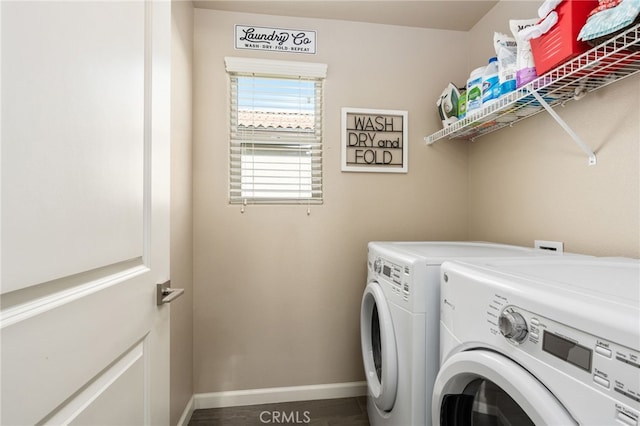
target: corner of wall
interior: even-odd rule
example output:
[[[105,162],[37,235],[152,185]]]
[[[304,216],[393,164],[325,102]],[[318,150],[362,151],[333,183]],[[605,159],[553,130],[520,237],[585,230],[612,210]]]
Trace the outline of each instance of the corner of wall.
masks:
[[[179,1],[173,0],[171,4],[172,11],[171,105],[171,222],[170,263],[172,286],[185,289],[185,295],[171,303],[170,350],[171,359],[170,370],[170,423],[174,425],[188,422],[193,408],[193,231],[192,151],[193,129],[192,122],[192,97],[194,6],[191,1]]]

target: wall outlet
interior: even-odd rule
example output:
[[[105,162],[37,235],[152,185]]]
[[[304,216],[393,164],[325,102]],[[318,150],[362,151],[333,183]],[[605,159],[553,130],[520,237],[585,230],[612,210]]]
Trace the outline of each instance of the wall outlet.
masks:
[[[563,243],[555,241],[535,240],[534,245],[535,249],[548,251],[550,252],[554,252],[558,254],[563,254]]]

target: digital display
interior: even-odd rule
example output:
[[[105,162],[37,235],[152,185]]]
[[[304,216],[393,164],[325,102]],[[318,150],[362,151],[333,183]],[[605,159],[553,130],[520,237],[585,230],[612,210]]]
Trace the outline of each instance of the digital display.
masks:
[[[586,371],[591,372],[592,351],[589,349],[574,342],[560,336],[544,331],[543,336],[543,350]]]
[[[391,267],[387,265],[384,265],[383,268],[383,274],[387,276],[387,277],[391,277]]]

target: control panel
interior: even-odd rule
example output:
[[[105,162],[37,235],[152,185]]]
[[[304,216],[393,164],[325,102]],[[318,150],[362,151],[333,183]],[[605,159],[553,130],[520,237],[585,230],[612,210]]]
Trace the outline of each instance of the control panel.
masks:
[[[640,406],[640,351],[630,348],[541,316],[516,306],[510,305],[506,299],[496,294],[487,313],[491,331],[535,357],[578,379],[597,390],[608,394],[621,404],[616,404],[617,419],[627,425],[640,425],[638,410]]]
[[[410,275],[411,271],[409,266],[397,264],[386,259],[379,257],[374,260],[374,271],[379,277],[383,277],[386,281],[390,282],[395,293],[402,296],[404,300],[408,300],[410,296],[411,292]]]

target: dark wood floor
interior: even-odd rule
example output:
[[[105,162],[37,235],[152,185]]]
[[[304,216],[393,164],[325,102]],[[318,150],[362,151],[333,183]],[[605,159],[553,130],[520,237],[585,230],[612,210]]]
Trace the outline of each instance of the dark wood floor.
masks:
[[[189,422],[189,426],[256,426],[286,424],[297,424],[319,426],[369,426],[366,403],[366,397],[345,398],[325,400],[302,401],[283,403],[195,410]]]

